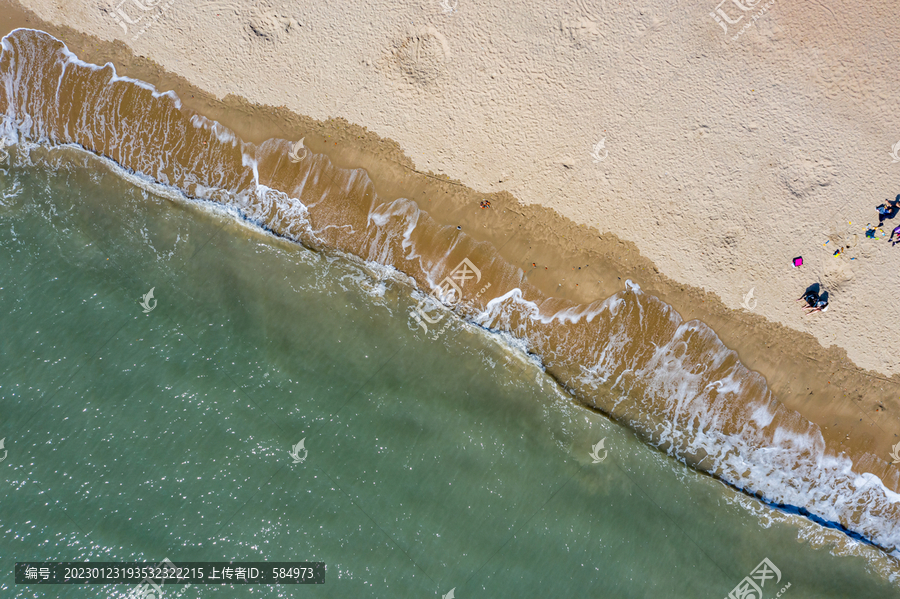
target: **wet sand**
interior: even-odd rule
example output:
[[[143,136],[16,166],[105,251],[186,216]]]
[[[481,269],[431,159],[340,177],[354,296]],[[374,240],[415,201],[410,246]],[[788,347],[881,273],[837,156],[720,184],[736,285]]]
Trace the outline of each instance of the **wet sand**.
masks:
[[[889,464],[889,448],[900,440],[900,374],[892,377],[859,368],[848,359],[846,351],[835,346],[824,348],[812,335],[796,331],[752,313],[729,308],[716,295],[666,277],[630,243],[608,233],[574,223],[550,209],[536,205],[524,206],[507,192],[481,194],[441,175],[418,171],[396,142],[382,139],[358,125],[339,119],[322,122],[293,113],[282,107],[257,106],[233,95],[220,101],[176,75],[166,72],[149,58],[136,56],[121,42],[107,43],[65,27],[43,22],[5,1],[0,3],[4,34],[17,27],[34,27],[62,39],[79,58],[94,63],[114,62],[119,74],[149,82],[161,90],[174,90],[186,108],[227,125],[246,141],[257,143],[273,137],[296,139],[302,137],[313,152],[326,154],[337,167],[365,168],[382,200],[388,201],[402,196],[413,200],[440,223],[457,225],[476,240],[490,242],[508,262],[522,269],[528,282],[546,295],[583,303],[607,297],[623,289],[626,278],[637,282],[643,290],[670,304],[686,319],[697,319],[711,326],[727,346],[737,351],[744,365],[761,373],[779,400],[822,428],[828,447],[852,457],[857,471],[871,472],[898,491],[896,467]],[[478,203],[485,198],[491,201],[491,209],[481,210]]]

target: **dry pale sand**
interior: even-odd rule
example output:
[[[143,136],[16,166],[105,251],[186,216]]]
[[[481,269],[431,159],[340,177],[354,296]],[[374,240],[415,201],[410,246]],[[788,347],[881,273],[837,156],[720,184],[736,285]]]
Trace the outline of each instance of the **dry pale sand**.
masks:
[[[117,3],[100,0],[22,0],[41,17],[107,40],[119,40],[218,97],[236,93],[255,103],[281,106],[319,120],[341,116],[399,144],[419,169],[447,175],[483,193],[506,189],[522,203],[549,206],[568,218],[631,241],[669,277],[711,291],[737,311],[751,288],[755,313],[843,348],[857,365],[891,375],[900,371],[900,247],[864,239],[865,224],[875,220],[875,204],[900,193],[900,163],[891,158],[891,147],[900,140],[900,75],[898,19],[894,3],[745,1],[752,9],[743,13],[732,0],[720,6],[730,19],[746,16],[726,33],[712,16],[716,1],[620,3],[609,0],[575,0],[559,3],[455,0],[293,3],[271,0],[143,1],[153,9],[143,13],[132,0]],[[829,313],[805,319],[793,301],[806,286],[819,280],[832,293]],[[116,5],[137,23],[126,31],[116,22]],[[852,246],[840,259],[831,256],[837,242]],[[596,162],[591,153],[602,139],[604,160]],[[789,260],[801,254],[804,268],[792,270]],[[755,15],[752,27],[733,39]]]
[[[145,14],[128,2],[21,0],[42,19],[65,27],[55,32],[87,61],[113,60],[121,72],[178,92],[188,106],[230,125],[247,140],[307,135],[307,147],[328,153],[337,164],[367,168],[381,194],[413,196],[429,184],[429,196],[448,199],[422,205],[440,219],[459,222],[490,240],[504,240],[515,229],[527,230],[501,251],[542,289],[586,302],[617,291],[626,275],[676,307],[683,316],[707,321],[750,368],[761,371],[781,401],[823,427],[829,445],[883,460],[900,433],[900,247],[864,238],[865,223],[876,221],[875,205],[900,193],[900,164],[890,154],[900,137],[900,108],[897,16],[890,4],[757,2],[727,34],[712,16],[716,2],[677,6],[578,0],[564,4],[434,1],[416,5],[393,2],[292,6],[285,2],[220,0],[196,4],[181,0],[144,1]],[[794,300],[807,285],[818,281],[832,294],[830,311],[805,318]],[[501,192],[496,217],[470,208],[482,194]],[[415,174],[411,166],[460,181],[464,188]],[[731,0],[719,6],[732,20],[742,13]],[[139,23],[120,26],[116,6]],[[254,111],[252,104],[286,107],[286,111]],[[883,477],[885,462],[862,466]],[[529,270],[534,261],[552,265],[546,272]],[[830,255],[838,243],[848,247],[841,258]],[[801,254],[804,267],[791,269],[790,259]],[[573,265],[589,265],[582,273],[567,275]],[[5,23],[44,28],[46,22]],[[751,289],[750,311],[741,304]]]

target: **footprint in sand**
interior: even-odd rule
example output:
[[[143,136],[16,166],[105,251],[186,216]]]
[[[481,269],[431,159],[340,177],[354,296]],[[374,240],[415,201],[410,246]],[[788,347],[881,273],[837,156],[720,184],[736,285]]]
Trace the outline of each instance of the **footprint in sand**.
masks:
[[[835,259],[826,262],[822,279],[823,286],[831,291],[836,291],[847,285],[853,278],[853,273],[848,263],[842,260]]]
[[[837,173],[832,161],[820,155],[804,152],[796,148],[791,151],[791,156],[781,160],[779,177],[783,185],[795,196],[799,198],[805,198],[813,195],[822,188],[830,185],[836,179]]]
[[[390,67],[389,72],[398,74],[404,82],[419,88],[427,89],[433,86],[443,77],[447,70],[446,66],[450,59],[449,45],[446,37],[434,27],[429,25],[406,37],[395,41],[392,45],[389,61]]]
[[[246,26],[251,40],[263,41],[270,43],[281,41],[291,34],[301,30],[302,24],[293,16],[293,12],[287,8],[283,7],[283,3],[272,0],[263,0],[249,9],[246,19]]]

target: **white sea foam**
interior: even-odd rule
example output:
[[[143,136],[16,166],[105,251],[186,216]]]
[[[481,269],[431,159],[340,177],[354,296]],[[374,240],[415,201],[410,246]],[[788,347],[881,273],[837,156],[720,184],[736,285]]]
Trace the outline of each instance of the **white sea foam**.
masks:
[[[399,198],[391,202],[383,204],[369,211],[367,218],[368,224],[374,226],[374,235],[369,236],[368,250],[366,258],[372,261],[384,263],[395,263],[396,261],[391,254],[391,240],[396,235],[397,227],[389,226],[393,219],[398,219],[404,224],[400,227],[401,233],[401,246],[406,253],[401,257],[406,260],[411,260],[419,257],[414,251],[410,237],[415,229],[419,216],[419,211],[414,203],[404,198]]]
[[[235,148],[240,143],[234,133],[223,125],[218,122],[198,114],[193,114],[190,121],[195,128],[207,131],[218,141],[223,144],[228,144]]]
[[[172,100],[175,107],[180,109],[182,105],[180,99],[172,90],[161,92],[154,86],[146,82],[125,76],[119,76],[113,64],[108,62],[101,66],[83,61],[70,51],[66,45],[60,40],[53,38],[62,44],[61,52],[66,56],[66,63],[80,66],[95,71],[101,71],[108,68],[112,72],[108,83],[122,82],[126,82],[146,90],[150,91],[155,98],[166,97]],[[26,28],[21,28],[12,31],[9,35],[21,30],[35,32],[52,37],[42,31]]]
[[[182,107],[181,101],[173,91],[160,92],[156,87],[144,81],[124,76],[119,76],[113,64],[108,62],[101,66],[83,61],[70,51],[62,41],[42,31],[29,28],[18,28],[11,31],[0,40],[0,48],[4,52],[13,50],[8,38],[21,31],[32,32],[53,39],[61,44],[60,52],[65,56],[64,67],[68,65],[77,65],[95,71],[99,71],[110,68],[111,76],[108,83],[126,82],[150,91],[155,98],[164,97],[170,97],[177,109]]]

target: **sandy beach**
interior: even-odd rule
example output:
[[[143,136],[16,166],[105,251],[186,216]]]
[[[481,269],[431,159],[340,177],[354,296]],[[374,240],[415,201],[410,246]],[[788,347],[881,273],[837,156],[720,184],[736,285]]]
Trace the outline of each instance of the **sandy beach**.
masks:
[[[887,334],[900,326],[900,315],[886,312],[899,282],[897,248],[863,240],[865,225],[876,220],[875,205],[900,193],[890,149],[900,138],[900,112],[891,82],[897,81],[896,34],[885,26],[885,7],[844,2],[827,7],[774,4],[734,41],[749,15],[727,32],[710,16],[716,6],[655,3],[641,9],[611,2],[525,3],[511,11],[505,3],[441,3],[436,1],[417,6],[401,2],[282,9],[281,2],[219,2],[205,7],[164,1],[127,32],[93,2],[24,2],[42,18],[109,41],[118,40],[220,99],[234,93],[257,105],[280,106],[321,121],[339,117],[397,143],[418,170],[445,175],[480,193],[507,191],[521,204],[546,206],[573,221],[634,243],[667,277],[713,292],[727,307],[740,311],[744,295],[754,289],[755,313],[843,349],[857,366],[890,375],[900,372],[900,336]],[[833,306],[826,318],[803,318],[792,302],[806,286],[818,280],[832,292]],[[833,258],[831,248],[842,240],[854,247],[841,258]],[[805,268],[791,270],[790,259],[802,254]],[[599,163],[591,155],[602,140]]]
[[[736,25],[716,21],[714,5],[635,8],[604,1],[563,6],[444,3],[283,7],[277,2],[224,2],[198,7],[176,1],[158,3],[142,16],[130,4],[117,5],[137,23],[127,24],[112,4],[100,8],[84,0],[59,5],[25,0],[29,14],[3,1],[4,34],[16,27],[40,28],[62,39],[80,58],[95,63],[113,62],[118,72],[176,92],[187,108],[227,125],[246,141],[302,138],[313,152],[326,154],[336,166],[365,168],[381,198],[409,197],[439,222],[457,225],[477,240],[489,242],[544,295],[586,303],[621,291],[627,278],[674,307],[685,318],[707,323],[748,368],[760,372],[779,401],[821,428],[829,449],[846,453],[860,470],[874,473],[896,492],[900,479],[888,453],[900,437],[900,313],[900,247],[864,235],[866,224],[877,222],[876,205],[900,193],[892,148],[900,139],[900,109],[892,87],[900,69],[894,57],[898,34],[888,29],[890,6],[755,4]],[[805,317],[794,299],[816,281],[830,292],[830,311]],[[739,9],[719,5],[734,20]],[[489,211],[477,207],[484,197],[492,201]],[[800,269],[790,265],[795,255],[804,257]]]

